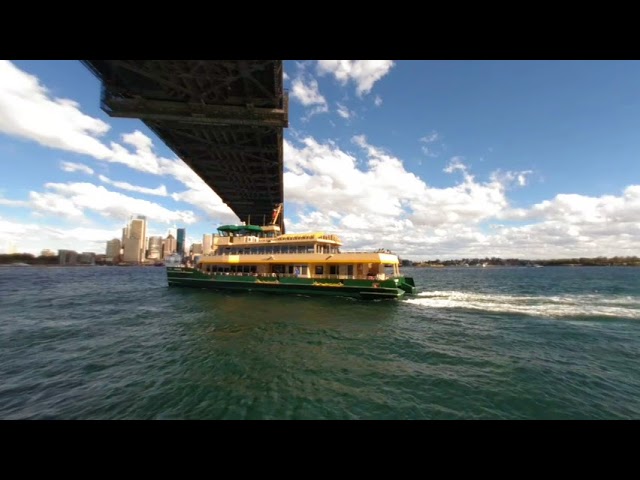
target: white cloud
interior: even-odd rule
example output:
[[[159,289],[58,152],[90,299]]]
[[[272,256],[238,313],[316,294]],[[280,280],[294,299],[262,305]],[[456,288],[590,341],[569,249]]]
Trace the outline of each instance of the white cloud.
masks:
[[[84,164],[65,161],[62,161],[60,166],[63,171],[70,172],[77,172],[77,171],[91,175],[94,173],[94,170]]]
[[[424,189],[424,183],[414,175],[405,171],[397,159],[385,156],[382,152],[374,151],[370,153],[366,170],[359,170],[355,156],[341,150],[331,143],[321,144],[311,137],[303,138],[301,149],[285,141],[285,196],[288,201],[323,211],[337,210],[343,215],[370,215],[379,224],[381,217],[395,216],[402,214],[402,201]],[[354,142],[366,142],[365,137],[357,137]]]
[[[99,253],[105,253],[107,240],[121,237],[121,231],[119,227],[101,229],[80,227],[70,228],[61,228],[39,223],[20,223],[0,218],[0,253],[7,253],[10,249],[14,249],[21,253],[31,253],[38,256],[43,248],[48,248],[54,251],[61,249],[71,249],[79,252],[88,251]]]
[[[298,77],[292,81],[291,96],[305,106],[318,105],[327,105],[326,99],[320,94],[317,80],[311,78],[306,84],[302,77]]]
[[[431,150],[428,146],[422,146],[421,149],[424,154],[430,157],[438,157],[436,156],[438,155],[433,152]]]
[[[383,102],[382,98],[378,95],[376,95],[374,101],[375,106],[379,107],[380,106],[381,106]]]
[[[82,219],[84,216],[83,208],[77,206],[74,201],[59,194],[51,192],[38,192],[32,191],[30,194],[30,207],[34,210],[40,213],[48,213],[53,214],[56,216],[74,219]]]
[[[319,60],[317,66],[318,74],[323,75],[328,73],[333,75],[340,83],[344,85],[350,80],[356,84],[356,92],[358,96],[369,93],[376,82],[388,73],[395,63],[390,60]]]
[[[178,193],[170,194],[175,201],[180,201],[194,205],[207,214],[209,219],[213,222],[226,223],[233,223],[238,221],[236,214],[221,200],[217,194],[212,195],[212,190],[205,184],[206,188],[194,188]]]
[[[19,200],[13,200],[7,199],[0,197],[0,205],[10,206],[21,207],[28,206],[29,204],[28,202]]]
[[[419,141],[425,145],[420,146],[422,151],[425,155],[434,158],[439,155],[433,151],[433,147],[430,145],[442,138],[436,131],[432,131],[432,132],[420,138]]]
[[[133,185],[126,182],[118,181],[114,181],[103,175],[99,175],[98,177],[102,182],[116,187],[125,190],[137,192],[146,194],[150,195],[165,196],[169,196],[166,188],[163,184],[156,188],[150,188]]]
[[[497,170],[492,173],[492,178],[497,180],[505,184],[516,184],[521,187],[527,186],[528,178],[533,172],[532,170],[520,171],[516,172],[510,171],[502,172],[501,170]]]
[[[455,184],[445,188],[430,187],[405,169],[401,160],[368,142],[364,135],[357,135],[352,141],[364,150],[364,159],[342,150],[331,142],[321,143],[308,136],[295,143],[285,142],[285,197],[288,202],[288,231],[321,230],[333,231],[340,234],[348,249],[389,248],[409,258],[450,258],[498,256],[504,257],[541,258],[610,255],[636,255],[640,240],[640,186],[628,186],[621,196],[592,197],[577,195],[558,195],[553,200],[542,202],[527,209],[513,209],[506,194],[510,186],[524,186],[531,171],[513,172],[494,171],[486,182],[477,181],[461,156],[452,157],[444,171],[463,174]],[[508,225],[515,220],[526,225]],[[497,221],[502,225],[488,227]]]
[[[420,141],[427,144],[432,143],[440,139],[440,135],[435,131],[432,131],[432,132],[420,138]]]
[[[320,105],[322,106],[317,106],[312,108],[308,110],[306,115],[300,119],[304,122],[309,122],[310,118],[318,114],[328,112],[328,106],[326,105]]]
[[[187,225],[195,222],[196,218],[194,213],[190,211],[172,211],[156,203],[127,196],[90,183],[48,183],[44,186],[49,190],[45,192],[30,192],[30,205],[37,212],[49,213],[58,216],[76,219],[83,218],[85,210],[96,212],[105,217],[124,222],[129,216],[138,214],[147,216],[152,221],[167,223],[179,222]]]
[[[345,119],[347,119],[351,118],[354,114],[354,112],[350,111],[347,107],[339,103],[337,103],[337,111],[338,115]]]
[[[448,173],[452,173],[456,171],[456,170],[460,170],[463,174],[467,175],[467,167],[462,163],[463,157],[458,156],[454,156],[443,170],[444,172]]]
[[[20,70],[9,61],[0,61],[0,132],[33,140],[44,146],[85,154],[101,159],[110,156],[109,149],[95,138],[109,131],[109,125],[102,121],[84,114],[80,111],[76,102],[68,99],[51,98],[49,93],[36,77]]]
[[[324,96],[320,94],[317,80],[311,78],[305,83],[303,76],[304,68],[301,68],[301,72],[299,76],[293,80],[291,90],[291,96],[305,106],[310,107],[314,107],[307,110],[307,114],[302,119],[303,123],[309,121],[312,116],[322,113],[325,113],[329,111],[328,104]]]

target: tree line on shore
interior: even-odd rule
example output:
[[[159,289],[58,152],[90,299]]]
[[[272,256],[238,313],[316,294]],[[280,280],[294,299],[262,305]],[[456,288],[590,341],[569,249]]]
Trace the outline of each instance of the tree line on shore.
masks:
[[[20,263],[32,265],[59,265],[60,260],[58,255],[41,255],[37,256],[27,253],[16,253],[12,254],[0,254],[0,265],[15,264]],[[95,262],[96,265],[103,264],[106,262],[96,259]]]
[[[27,264],[39,265],[58,264],[59,262],[59,257],[57,255],[53,256],[45,256],[41,255],[36,257],[32,254],[26,253],[17,253],[13,254],[0,254],[0,264],[24,263]]]
[[[504,259],[495,257],[477,258],[467,258],[452,260],[438,260],[420,261],[402,260],[402,266],[430,267],[437,266],[520,266],[528,267],[529,266],[640,266],[640,259],[636,256],[624,256],[607,257],[599,256],[601,257],[589,258],[584,257],[574,258],[550,259],[541,260],[515,259]]]

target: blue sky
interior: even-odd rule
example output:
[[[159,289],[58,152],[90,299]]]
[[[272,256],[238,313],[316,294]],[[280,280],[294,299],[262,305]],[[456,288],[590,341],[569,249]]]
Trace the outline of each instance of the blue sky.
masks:
[[[640,236],[640,94],[640,61],[417,61],[285,61],[285,85],[290,93],[290,127],[285,130],[285,216],[288,232],[324,230],[340,234],[347,249],[390,248],[407,258],[422,259],[498,256],[536,258],[639,254]],[[0,154],[4,167],[0,179],[0,252],[67,248],[104,253],[106,241],[118,235],[129,215],[147,214],[150,235],[164,235],[172,225],[186,227],[189,242],[198,242],[220,224],[238,221],[225,204],[138,120],[109,118],[99,107],[100,83],[79,61],[0,61]]]

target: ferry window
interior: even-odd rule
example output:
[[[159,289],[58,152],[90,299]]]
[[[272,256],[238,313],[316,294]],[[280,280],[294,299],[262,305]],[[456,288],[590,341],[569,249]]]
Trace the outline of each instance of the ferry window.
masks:
[[[301,274],[303,275],[307,275],[307,267],[308,269],[307,265],[303,265],[301,268]]]
[[[338,269],[337,265],[330,265],[330,275],[337,275],[338,273]]]
[[[306,248],[307,253],[314,253],[314,246],[312,245],[308,246]]]
[[[257,269],[256,270],[256,266],[251,266],[250,269],[250,273],[256,273]]]
[[[316,266],[315,269],[315,274],[318,275],[322,275],[323,273],[323,266]]]
[[[294,272],[294,267],[293,265],[289,265],[288,268],[288,272],[289,274],[293,274]]]
[[[347,268],[347,275],[349,276],[353,276],[353,265],[348,265]]]

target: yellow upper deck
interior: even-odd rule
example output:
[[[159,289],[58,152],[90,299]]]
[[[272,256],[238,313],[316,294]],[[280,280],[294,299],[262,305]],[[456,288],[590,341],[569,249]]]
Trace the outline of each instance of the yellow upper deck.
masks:
[[[296,264],[300,263],[313,264],[399,264],[399,260],[396,254],[378,253],[366,253],[337,253],[333,254],[313,253],[261,254],[215,255],[200,257],[199,262],[203,264]]]

